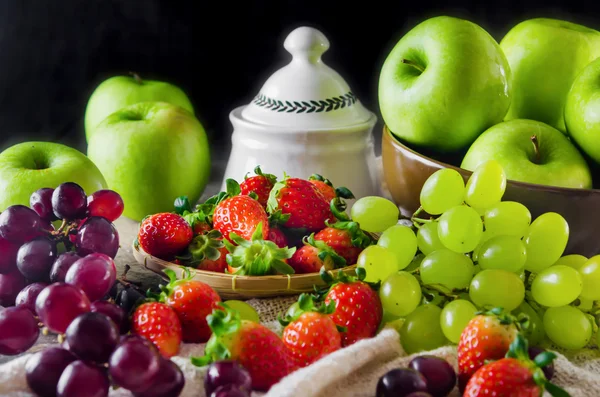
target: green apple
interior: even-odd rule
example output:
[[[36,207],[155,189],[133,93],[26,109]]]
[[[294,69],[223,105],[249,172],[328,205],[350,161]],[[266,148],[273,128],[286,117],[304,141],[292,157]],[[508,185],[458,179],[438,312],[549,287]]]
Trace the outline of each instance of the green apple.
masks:
[[[508,60],[512,72],[513,84],[513,94],[511,106],[504,120],[519,119],[531,119],[541,121],[565,132],[564,108],[567,95],[576,76],[592,61],[600,56],[600,32],[580,25],[560,20],[540,18],[523,21],[511,29],[501,41],[500,45]]]
[[[107,187],[104,177],[94,163],[82,153],[70,147],[60,144],[48,142],[24,142],[12,146],[0,153],[0,205],[0,211],[4,211],[9,206],[19,204],[29,206],[30,195],[35,191],[43,187],[55,188],[63,182],[74,182],[80,185],[89,196],[96,191]]]
[[[538,121],[522,119],[516,119],[497,124],[484,132],[471,146],[463,159],[461,167],[468,170],[473,171],[479,165],[488,160],[497,160],[504,169],[508,180],[560,187],[588,189],[592,187],[592,179],[590,170],[585,160],[581,154],[565,135],[558,130],[548,125]]]
[[[379,101],[381,113],[387,126],[398,138],[413,145],[439,152],[453,152],[465,149],[486,129],[502,120],[509,108],[511,87],[508,63],[497,42],[481,27],[466,20],[443,16],[429,19],[416,26],[397,43],[384,62],[379,81]]]
[[[140,102],[156,102],[154,101],[166,102],[180,106],[189,111],[195,113],[193,107],[189,99],[183,91],[178,87],[166,82],[151,80],[143,80],[137,75],[131,76],[114,76],[102,82],[93,92],[88,102],[85,113],[85,126],[86,138],[88,142],[92,133],[97,125],[109,115],[122,108]]]
[[[96,163],[106,179],[109,188],[118,191],[122,197],[125,205],[124,216],[139,221],[148,215],[161,212],[170,212],[174,210],[174,201],[178,196],[186,195],[193,204],[198,200],[208,181],[211,167],[208,141],[204,128],[192,113],[178,106],[163,102],[141,102],[116,111],[99,124],[88,144],[88,157]]]
[[[565,121],[567,129],[569,135],[584,152],[597,163],[600,164],[600,59],[597,59],[586,67],[579,75],[574,82],[567,97],[565,108]]]

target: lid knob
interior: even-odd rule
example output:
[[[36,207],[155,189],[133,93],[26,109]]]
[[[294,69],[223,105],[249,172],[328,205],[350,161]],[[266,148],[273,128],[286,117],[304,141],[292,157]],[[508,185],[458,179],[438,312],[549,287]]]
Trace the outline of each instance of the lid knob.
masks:
[[[315,28],[307,27],[299,27],[292,31],[287,37],[284,43],[284,48],[293,55],[293,60],[301,60],[308,61],[312,63],[318,63],[321,59],[321,55],[329,49],[330,43],[324,34]]]

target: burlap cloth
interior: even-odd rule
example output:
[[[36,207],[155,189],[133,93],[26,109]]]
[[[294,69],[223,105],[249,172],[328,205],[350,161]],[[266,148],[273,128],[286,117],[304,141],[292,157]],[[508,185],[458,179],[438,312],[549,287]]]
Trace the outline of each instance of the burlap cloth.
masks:
[[[253,397],[261,396],[270,397],[373,397],[378,379],[388,370],[398,367],[406,367],[412,356],[407,356],[401,347],[398,333],[393,328],[385,328],[374,338],[361,341],[351,346],[331,354],[310,366],[295,372],[283,379],[266,394],[253,392]],[[568,356],[560,354],[555,362],[556,368],[555,382],[566,389],[574,397],[600,397],[600,354],[593,341],[591,348]],[[180,354],[172,359],[181,367],[185,374],[186,384],[181,397],[204,397],[203,380],[205,369],[193,366],[189,359],[189,355],[202,355],[204,346],[200,344],[188,344],[182,346]],[[0,366],[0,396],[15,397],[26,397],[33,396],[26,384],[24,373],[24,366],[29,355],[23,355]],[[278,314],[285,311],[295,301],[295,297],[247,301],[258,311],[262,323],[277,332],[281,332],[281,328],[276,319]],[[116,221],[122,244],[117,259],[118,266],[122,268],[125,263],[134,264],[135,262],[131,254],[131,243],[137,229],[136,223],[123,219]],[[456,369],[456,347],[444,347],[427,353],[446,358]],[[132,396],[130,392],[123,390],[111,390],[110,397],[118,397]],[[147,277],[146,270],[139,266],[131,270],[134,276]],[[32,352],[42,349],[48,344],[40,343],[30,350]],[[451,396],[459,396],[459,392],[455,389]]]

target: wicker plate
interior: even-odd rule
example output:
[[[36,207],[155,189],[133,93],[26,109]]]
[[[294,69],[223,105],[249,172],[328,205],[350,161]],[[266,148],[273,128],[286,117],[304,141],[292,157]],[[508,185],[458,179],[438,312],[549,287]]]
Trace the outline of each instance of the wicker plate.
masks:
[[[194,279],[204,282],[209,285],[218,292],[222,299],[242,299],[263,298],[298,294],[313,291],[313,285],[321,286],[325,285],[319,274],[315,273],[295,275],[251,276],[238,276],[214,272],[192,269],[195,273]],[[168,278],[162,270],[171,269],[180,277],[183,273],[183,267],[174,263],[166,261],[150,255],[134,245],[133,254],[138,263],[167,280]],[[355,264],[342,269],[346,274],[354,274]]]

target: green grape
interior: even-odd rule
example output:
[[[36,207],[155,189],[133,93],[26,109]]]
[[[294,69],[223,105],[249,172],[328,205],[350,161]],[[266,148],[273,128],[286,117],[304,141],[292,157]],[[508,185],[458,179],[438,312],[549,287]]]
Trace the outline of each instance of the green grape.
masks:
[[[541,215],[533,221],[524,237],[527,253],[527,259],[525,265],[525,269],[534,273],[538,273],[555,263],[562,255],[566,247],[569,236],[569,227],[567,222],[560,214],[553,212],[549,212]]]
[[[590,321],[585,314],[576,308],[569,306],[562,306],[547,309],[543,317],[543,323],[545,331],[550,340],[560,347],[574,350],[581,349],[587,345],[591,338],[593,329]]]
[[[382,318],[381,322],[380,327],[382,327],[389,323],[391,323],[399,319],[401,317],[396,316],[389,312],[385,310],[383,310]]]
[[[379,238],[377,245],[384,247],[391,251],[396,255],[398,263],[398,269],[404,269],[409,265],[415,256],[417,249],[417,238],[412,228],[402,225],[394,225],[383,232]]]
[[[464,199],[465,191],[465,185],[463,177],[455,170],[447,168],[436,171],[425,181],[420,194],[420,202],[423,209],[428,213],[432,215],[439,215],[451,208],[462,204]]]
[[[230,308],[238,311],[242,320],[246,320],[258,323],[261,321],[258,314],[254,308],[246,302],[238,300],[228,300],[223,302]]]
[[[358,223],[363,230],[373,233],[379,233],[398,223],[399,213],[399,208],[391,201],[382,197],[374,196],[367,196],[359,199],[354,203],[351,209],[351,216],[352,220]]]
[[[479,243],[475,249],[473,250],[472,257],[473,262],[477,262],[479,258],[480,251],[483,246],[490,238],[495,237],[495,235],[486,230],[484,230],[482,234],[482,236]]]
[[[421,280],[424,285],[437,284],[442,285],[450,289],[463,289],[468,287],[473,276],[474,267],[470,258],[465,255],[451,251],[447,249],[440,249],[426,256],[421,264],[420,269]]]
[[[365,269],[366,273],[365,281],[370,282],[376,282],[380,280],[385,280],[389,275],[398,271],[397,259],[395,254],[386,248],[376,245],[371,245],[364,249],[359,255],[357,259],[357,266]]]
[[[553,265],[565,265],[573,268],[578,270],[587,262],[588,258],[582,255],[576,254],[570,254],[572,255],[561,256]]]
[[[446,338],[453,343],[458,344],[462,332],[471,319],[475,317],[477,309],[469,300],[457,299],[447,304],[442,311],[440,319],[442,330]]]
[[[469,293],[471,300],[476,306],[488,309],[496,307],[500,307],[507,311],[511,311],[518,307],[524,300],[525,290],[524,285],[519,276],[512,272],[496,269],[487,269],[482,271],[475,275],[470,284]]]
[[[491,233],[497,235],[512,235],[521,238],[525,235],[531,223],[531,213],[524,205],[518,202],[510,201],[502,201],[490,207],[485,211],[484,218],[485,229]]]
[[[398,317],[403,317],[409,314],[417,308],[421,300],[421,288],[417,279],[412,275],[404,271],[400,271],[392,274],[381,284],[379,294],[381,301],[384,310]]]
[[[518,273],[523,269],[527,257],[526,248],[519,237],[508,235],[499,235],[491,238],[480,247],[478,254],[478,263],[482,269],[500,269]]]
[[[600,300],[600,254],[589,259],[579,270],[583,280],[583,289],[581,293],[581,297],[590,300]]]
[[[528,327],[523,330],[524,335],[527,339],[530,346],[535,346],[542,342],[545,336],[545,333],[543,324],[542,319],[534,309],[525,301],[523,301],[518,308],[513,311],[512,314],[517,317],[521,314],[526,315],[529,320]]]
[[[470,206],[479,209],[486,209],[499,202],[504,194],[506,187],[506,175],[501,165],[496,160],[488,160],[478,166],[470,177],[466,185],[466,189],[465,202]]]
[[[448,341],[442,331],[440,321],[441,310],[438,306],[432,305],[421,305],[405,318],[406,319],[400,330],[400,341],[406,353],[410,354],[422,351],[429,351],[448,344]]]
[[[583,283],[582,277],[576,269],[563,265],[554,265],[538,273],[531,286],[532,295],[535,301],[543,306],[552,307],[564,306],[571,303],[582,293]]]
[[[411,272],[419,268],[425,256],[423,253],[418,253],[412,260],[408,266],[404,269],[402,270],[409,272]]]
[[[419,229],[417,233],[417,237],[418,247],[421,252],[426,255],[436,250],[440,249],[445,248],[439,238],[438,233],[438,224],[437,220],[432,222],[423,224]]]
[[[483,223],[480,216],[474,209],[467,206],[462,205],[454,207],[447,211],[439,218],[438,231],[438,235],[440,240],[445,247],[453,251],[461,253],[465,253],[473,251],[477,246],[481,239],[483,231]]]

